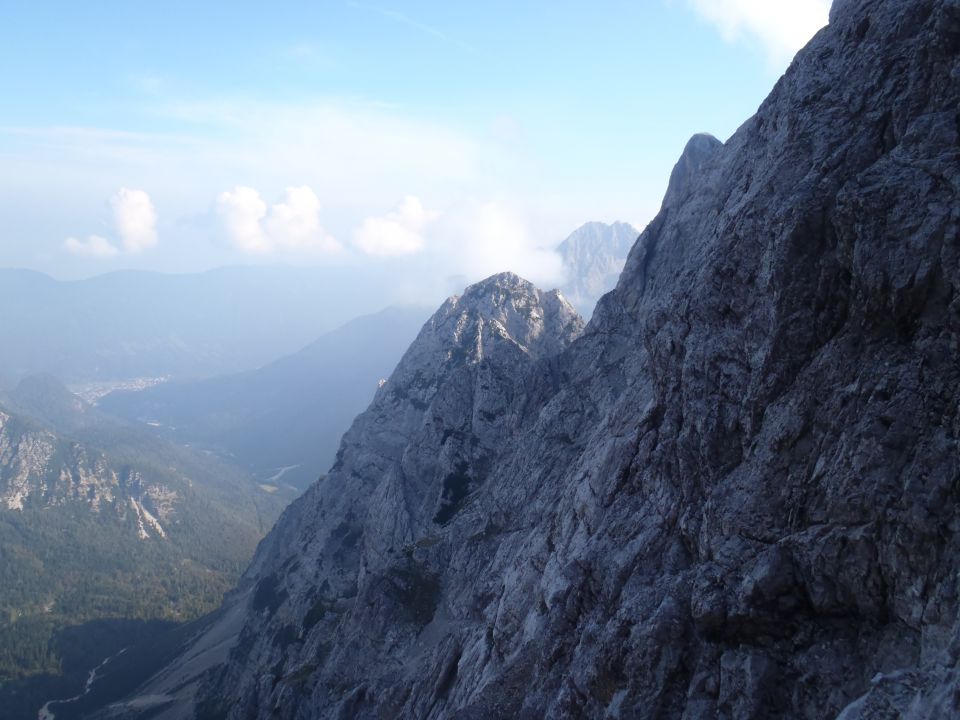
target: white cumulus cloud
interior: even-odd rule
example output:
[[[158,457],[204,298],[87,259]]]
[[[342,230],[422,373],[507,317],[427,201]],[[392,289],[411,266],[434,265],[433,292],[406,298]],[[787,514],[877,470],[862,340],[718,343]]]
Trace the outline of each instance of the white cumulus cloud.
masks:
[[[92,235],[85,240],[80,240],[74,237],[68,237],[64,242],[64,249],[71,254],[81,257],[102,258],[108,258],[116,256],[119,252],[119,249],[102,236]]]
[[[156,227],[157,221],[157,212],[148,194],[144,191],[123,187],[109,199],[113,217],[113,225],[119,240],[119,244],[99,235],[89,235],[85,241],[71,236],[63,242],[63,248],[70,254],[81,257],[105,259],[114,257],[122,253],[135,253],[156,246],[158,242]]]
[[[217,211],[223,221],[229,238],[236,248],[245,253],[266,253],[271,251],[272,247],[261,225],[262,219],[266,216],[267,208],[258,191],[250,187],[238,186],[232,190],[221,192],[216,201]]]
[[[427,211],[417,197],[411,195],[405,197],[395,209],[382,217],[368,217],[354,233],[353,242],[364,254],[376,256],[388,257],[412,254],[423,250],[426,241],[423,235],[424,228],[438,217],[438,213]]]
[[[771,64],[779,66],[789,61],[810,39],[821,28],[827,24],[831,0],[689,0],[692,7],[705,19],[716,26],[729,43],[750,35],[763,45]]]
[[[157,212],[149,196],[145,191],[126,188],[121,188],[110,200],[115,227],[124,248],[127,252],[135,253],[156,246],[158,242],[156,227],[157,221]]]
[[[233,190],[220,193],[216,202],[217,211],[222,219],[228,236],[235,247],[242,252],[250,254],[268,254],[279,250],[308,251],[330,253],[340,251],[343,247],[320,224],[320,202],[313,190],[307,186],[287,188],[284,200],[269,207],[256,189],[237,185]]]
[[[320,223],[320,212],[321,206],[318,198],[311,188],[305,186],[287,188],[285,201],[272,206],[264,224],[267,235],[279,246],[294,249],[333,252],[341,249],[339,243],[323,229]]]

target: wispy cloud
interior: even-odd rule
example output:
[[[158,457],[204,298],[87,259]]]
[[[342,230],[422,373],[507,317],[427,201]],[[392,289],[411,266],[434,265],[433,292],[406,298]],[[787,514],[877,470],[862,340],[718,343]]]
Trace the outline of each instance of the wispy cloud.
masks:
[[[417,182],[420,177],[463,179],[474,175],[483,154],[474,138],[430,120],[413,116],[403,108],[359,100],[335,99],[297,103],[264,103],[243,99],[225,99],[171,102],[155,111],[216,138],[204,143],[205,153],[216,155],[231,168],[247,167],[258,175],[281,169],[286,176],[310,178],[309,185],[324,199],[332,193],[342,196],[346,189],[355,187],[359,194],[369,195],[372,178],[404,178],[409,182]]]
[[[397,11],[382,9],[380,11],[384,16],[409,27],[436,38],[446,43],[451,42],[449,35],[431,26],[413,19]]]
[[[341,66],[342,58],[336,50],[329,45],[312,42],[295,42],[278,48],[276,52],[277,59],[281,61],[283,67],[296,67],[316,71],[331,71]]]
[[[468,52],[474,52],[474,48],[467,44],[451,36],[444,31],[434,26],[416,19],[396,10],[360,3],[352,0],[346,4],[350,7],[376,13],[392,21],[405,26],[425,35],[430,36],[446,44],[454,45]]]
[[[779,67],[788,62],[810,39],[821,28],[827,24],[830,7],[830,0],[736,0],[687,0],[692,8],[706,20],[717,27],[726,41],[734,42],[744,38],[751,38],[761,43],[772,66]]]
[[[287,58],[294,59],[312,59],[318,56],[319,52],[317,46],[309,43],[298,43],[286,48],[283,53]]]
[[[64,249],[69,253],[75,256],[102,259],[110,258],[116,256],[119,252],[118,248],[101,236],[91,235],[85,240],[79,240],[74,237],[68,237],[64,242]]]

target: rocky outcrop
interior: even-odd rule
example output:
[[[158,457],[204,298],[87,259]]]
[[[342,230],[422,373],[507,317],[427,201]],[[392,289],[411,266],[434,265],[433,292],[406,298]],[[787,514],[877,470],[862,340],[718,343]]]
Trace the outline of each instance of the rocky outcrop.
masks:
[[[346,438],[334,471],[290,509],[266,541],[225,611],[243,615],[228,660],[207,674],[199,693],[161,715],[242,718],[703,718],[937,718],[958,716],[960,502],[960,298],[960,5],[954,0],[843,0],[754,116],[725,145],[701,136],[690,143],[675,171],[661,211],[635,244],[616,290],[603,298],[583,335],[564,350],[579,328],[560,303],[511,278],[496,278],[444,306]]]
[[[129,513],[141,540],[153,536],[165,539],[166,533],[159,518],[171,518],[181,498],[177,492],[163,485],[145,483],[140,473],[128,467],[115,468],[101,453],[78,443],[65,440],[25,419],[0,410],[0,502],[8,510],[22,511],[28,502],[39,508],[50,508],[76,502],[88,506],[93,514],[107,513],[122,523]]]

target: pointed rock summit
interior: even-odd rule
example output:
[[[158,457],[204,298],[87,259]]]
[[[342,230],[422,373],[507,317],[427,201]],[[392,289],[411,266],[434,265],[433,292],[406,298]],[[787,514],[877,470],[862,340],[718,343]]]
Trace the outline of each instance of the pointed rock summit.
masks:
[[[462,295],[449,298],[432,318],[414,344],[412,349],[429,349],[434,341],[452,356],[462,352],[469,360],[477,361],[504,345],[534,358],[557,353],[579,335],[583,328],[583,321],[557,290],[545,292],[513,273],[505,272],[490,277],[467,288]]]

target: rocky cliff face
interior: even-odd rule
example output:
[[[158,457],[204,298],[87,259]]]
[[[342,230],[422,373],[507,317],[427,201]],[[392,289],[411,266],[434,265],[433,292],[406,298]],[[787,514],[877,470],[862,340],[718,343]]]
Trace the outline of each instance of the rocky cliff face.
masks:
[[[140,472],[127,467],[116,469],[102,454],[79,443],[64,440],[53,433],[28,421],[0,409],[0,501],[7,510],[23,511],[25,503],[32,503],[37,507],[55,507],[70,503],[79,503],[89,506],[92,513],[109,515],[113,521],[132,524],[141,540],[151,537],[167,538],[163,523],[176,513],[175,508],[182,499],[176,491],[162,484],[145,482]]]
[[[760,109],[725,145],[700,135],[679,161],[661,211],[634,246],[617,289],[603,298],[582,337],[577,322],[557,297],[541,295],[514,278],[497,277],[444,306],[346,437],[335,470],[291,508],[265,542],[225,612],[236,617],[230,654],[176,703],[153,696],[168,716],[291,718],[643,718],[938,718],[959,716],[960,424],[960,237],[960,5],[954,0],[846,0],[835,5],[830,23],[799,56]]]
[[[630,250],[640,233],[628,223],[618,222],[608,224],[597,222],[589,222],[577,229],[558,246],[557,251],[560,255],[569,278],[562,288],[563,294],[582,315],[589,317],[600,297],[615,286]]]

